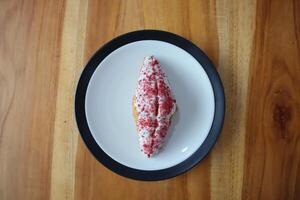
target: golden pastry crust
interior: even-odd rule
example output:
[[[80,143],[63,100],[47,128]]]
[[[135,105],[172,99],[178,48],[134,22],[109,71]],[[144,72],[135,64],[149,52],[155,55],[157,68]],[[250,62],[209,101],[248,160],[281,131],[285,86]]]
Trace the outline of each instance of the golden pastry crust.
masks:
[[[132,111],[134,119],[136,126],[137,128],[138,114],[138,113],[135,106],[136,98],[137,97],[133,96],[132,101]]]

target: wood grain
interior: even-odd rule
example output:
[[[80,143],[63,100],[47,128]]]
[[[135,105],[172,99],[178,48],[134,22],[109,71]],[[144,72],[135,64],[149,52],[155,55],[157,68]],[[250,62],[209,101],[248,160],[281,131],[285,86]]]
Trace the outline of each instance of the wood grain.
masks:
[[[300,2],[296,0],[279,1],[227,0],[222,1],[186,0],[111,0],[80,0],[28,1],[4,0],[0,2],[0,180],[0,199],[169,199],[300,199],[300,131],[300,92],[299,88],[300,76]],[[188,38],[206,52],[215,64],[223,81],[226,95],[226,116],[223,131],[209,156],[189,172],[169,180],[154,182],[144,182],[127,179],[113,173],[97,162],[87,149],[79,136],[74,117],[74,93],[80,73],[90,56],[103,44],[118,35],[138,29],[157,29],[170,31]]]
[[[250,91],[249,92],[247,111],[248,118],[246,128],[247,134],[246,147],[246,155],[243,195],[244,199],[299,199],[300,177],[299,178],[300,144],[300,126],[299,122],[300,116],[300,93],[299,86],[300,78],[299,35],[300,15],[295,11],[299,11],[300,6],[299,1],[286,1],[284,5],[279,1],[267,1],[263,4],[258,2],[254,46],[252,52],[249,82]]]
[[[87,1],[67,1],[66,3],[64,17],[64,23],[62,35],[61,54],[59,66],[59,73],[55,121],[54,130],[54,135],[51,177],[51,199],[74,199],[75,169],[75,162],[78,137],[78,132],[73,113],[74,113],[74,93],[84,62],[84,43],[86,23],[86,17],[83,17],[87,9]]]
[[[47,199],[50,194],[50,184],[51,160],[52,154],[55,108],[57,89],[58,66],[59,62],[62,26],[64,9],[64,2],[44,1],[46,2],[39,1],[35,2],[31,1],[22,2],[12,1],[1,1],[0,10],[1,15],[0,24],[1,28],[0,41],[0,47],[1,65],[0,69],[1,81],[1,109],[0,158],[0,199]]]

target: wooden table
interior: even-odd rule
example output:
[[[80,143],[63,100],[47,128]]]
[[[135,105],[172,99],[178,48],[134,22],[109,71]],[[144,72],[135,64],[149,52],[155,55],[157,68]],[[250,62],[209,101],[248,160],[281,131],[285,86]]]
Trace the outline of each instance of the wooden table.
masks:
[[[210,1],[204,0],[172,0],[168,1],[150,0],[112,0],[69,0],[33,1],[1,0],[0,7],[0,200],[27,199],[144,199],[266,199],[300,199],[300,0],[275,0],[271,1],[237,0]],[[92,54],[103,44],[118,35],[137,29],[160,29],[170,31],[188,38],[205,51],[216,65],[224,84],[226,96],[227,109],[224,127],[217,143],[207,158],[189,172],[173,179],[156,182],[144,182],[129,180],[113,173],[97,162],[87,149],[79,136],[74,117],[74,93],[76,84],[84,65]]]

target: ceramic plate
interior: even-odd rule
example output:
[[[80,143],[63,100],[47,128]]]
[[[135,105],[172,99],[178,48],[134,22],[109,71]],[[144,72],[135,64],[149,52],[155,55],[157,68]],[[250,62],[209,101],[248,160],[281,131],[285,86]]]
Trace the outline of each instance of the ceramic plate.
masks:
[[[201,50],[189,41],[181,37],[171,33],[153,30],[144,30],[127,33],[114,39],[98,50],[88,63],[83,71],[78,84],[75,101],[75,114],[80,133],[86,145],[94,156],[104,165],[118,174],[131,178],[142,180],[159,180],[169,178],[180,174],[195,166],[209,152],[216,140],[221,130],[223,122],[225,109],[223,88],[219,76],[210,60]],[[146,55],[154,55],[159,61],[168,78],[178,109],[173,119],[166,142],[158,154],[150,158],[146,157],[139,149],[138,137],[132,113],[132,101],[138,78],[141,64]]]

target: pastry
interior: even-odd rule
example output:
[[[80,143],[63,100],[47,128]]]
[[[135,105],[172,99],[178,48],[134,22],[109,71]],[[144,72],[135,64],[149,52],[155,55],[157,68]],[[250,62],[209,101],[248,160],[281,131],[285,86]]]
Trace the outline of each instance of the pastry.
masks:
[[[176,101],[172,96],[171,89],[167,80],[166,76],[161,67],[157,59],[153,56],[147,56],[144,60],[140,70],[140,75],[138,81],[137,87],[133,99],[133,114],[136,124],[137,130],[139,137],[140,147],[141,151],[149,157],[157,153],[162,146],[164,142],[170,126],[171,122],[171,116],[175,113],[176,109]]]

